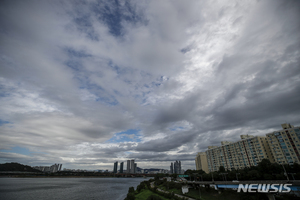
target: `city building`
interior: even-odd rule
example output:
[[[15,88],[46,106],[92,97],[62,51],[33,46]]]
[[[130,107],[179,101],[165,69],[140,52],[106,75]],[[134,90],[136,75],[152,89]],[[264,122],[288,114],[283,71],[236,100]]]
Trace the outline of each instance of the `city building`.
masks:
[[[267,140],[271,150],[273,157],[273,158],[277,163],[282,164],[292,164],[296,163],[300,164],[300,127],[295,127],[287,123],[280,125],[282,126],[282,130],[275,131],[267,134]]]
[[[274,162],[270,148],[267,141],[267,137],[261,136],[241,135],[241,140],[236,142],[232,142],[224,141],[221,142],[222,146],[209,146],[206,152],[208,167],[208,171],[210,172],[219,170],[220,166],[223,166],[227,170],[238,169],[242,169],[246,167],[256,166],[260,162],[264,159],[268,159],[272,162]]]
[[[134,162],[136,161],[132,160],[130,162],[130,173],[133,174],[135,173],[135,164],[134,166],[135,163]]]
[[[174,173],[177,174],[181,174],[181,161],[178,161],[174,162]]]
[[[114,163],[114,166],[113,173],[117,173],[118,163],[118,161]]]
[[[137,163],[135,163],[135,160],[127,160],[127,166],[126,173],[131,174],[137,173]],[[124,170],[123,171],[124,173]]]
[[[173,174],[174,172],[173,163],[171,161],[170,170],[170,174]]]
[[[120,165],[120,173],[123,173],[124,172],[123,168],[124,164],[124,162],[121,162]]]
[[[126,173],[130,173],[130,160],[127,160],[127,166]]]
[[[207,159],[206,153],[204,152],[199,152],[196,157],[195,159],[196,169],[197,170],[202,170],[206,172],[207,173],[209,173]]]
[[[49,172],[54,173],[60,171],[61,171],[62,165],[63,164],[53,164],[55,165],[47,166],[36,166],[32,168],[37,169],[43,172]]]
[[[137,173],[137,163],[134,163],[134,173]]]
[[[52,173],[59,171],[61,171],[62,165],[63,164],[55,164],[51,166],[50,167],[50,172],[54,172]]]

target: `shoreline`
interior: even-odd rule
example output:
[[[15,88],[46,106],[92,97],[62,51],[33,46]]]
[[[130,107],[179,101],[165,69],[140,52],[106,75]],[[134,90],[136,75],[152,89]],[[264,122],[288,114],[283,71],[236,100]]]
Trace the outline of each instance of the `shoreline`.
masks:
[[[139,178],[147,180],[148,179],[146,179],[142,177],[115,177],[111,176],[113,177],[107,176],[21,176],[15,175],[17,176],[0,176],[0,178]]]

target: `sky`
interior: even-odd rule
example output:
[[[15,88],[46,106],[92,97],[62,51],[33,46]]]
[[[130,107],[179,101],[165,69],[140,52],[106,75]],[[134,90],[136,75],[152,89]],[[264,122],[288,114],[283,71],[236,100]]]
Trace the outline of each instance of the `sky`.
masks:
[[[195,169],[195,157],[198,152],[206,151],[209,145],[220,145],[220,141],[238,141],[240,134],[262,135],[280,129],[285,122],[300,126],[300,0],[214,0],[210,1],[198,0],[181,1],[177,0],[131,0],[127,1],[83,0],[68,1],[62,0],[45,1],[31,0],[1,0],[0,5],[0,163],[15,162],[33,166],[62,163],[64,168],[93,170],[100,169],[112,170],[114,161],[122,162],[133,158],[140,168],[158,168],[169,169],[170,163],[177,160],[181,161],[183,169]]]

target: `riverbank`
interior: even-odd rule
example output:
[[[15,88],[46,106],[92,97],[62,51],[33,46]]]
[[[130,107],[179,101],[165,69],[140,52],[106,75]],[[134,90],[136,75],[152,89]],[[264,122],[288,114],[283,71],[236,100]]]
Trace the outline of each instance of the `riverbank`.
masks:
[[[11,176],[0,176],[0,180],[2,178],[138,178],[140,179],[144,177],[122,177],[106,176],[46,176],[40,175],[42,176],[26,175],[15,175]]]
[[[130,188],[126,197],[125,200],[158,200],[173,199],[202,200],[241,200],[239,199],[248,200],[269,200],[267,194],[263,193],[248,193],[238,192],[234,190],[215,190],[214,188],[206,187],[200,187],[196,185],[192,186],[185,186],[188,188],[188,192],[184,194],[182,192],[182,187],[186,184],[172,181],[169,182],[164,179],[159,179],[155,178],[148,181],[142,181],[135,191],[134,188]],[[277,200],[295,200],[299,198],[291,194],[278,194],[273,196]]]
[[[167,200],[171,199],[176,200],[195,200],[193,199],[176,194],[172,192],[164,191],[154,186],[154,181],[153,179],[149,179],[151,180],[141,182],[140,185],[138,185],[136,190],[135,191],[133,187],[129,188],[129,190],[127,196],[125,199],[126,200]]]
[[[62,171],[54,173],[34,172],[18,172],[14,171],[16,172],[0,172],[0,178],[3,177],[7,177],[24,178],[28,178],[32,177],[33,178],[61,178],[59,177],[66,178],[74,177],[78,178],[82,177],[95,178],[145,178],[152,177],[155,175],[147,174],[115,174],[111,173],[91,172],[76,172]]]

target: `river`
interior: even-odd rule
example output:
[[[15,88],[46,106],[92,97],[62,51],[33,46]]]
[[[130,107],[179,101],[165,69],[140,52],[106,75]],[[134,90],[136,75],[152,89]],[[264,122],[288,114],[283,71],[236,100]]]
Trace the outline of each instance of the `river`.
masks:
[[[50,200],[54,199],[59,200],[84,200],[82,199],[91,200],[124,200],[127,194],[129,187],[135,187],[141,182],[146,179],[140,178],[0,178],[0,200],[31,200],[33,199]]]

